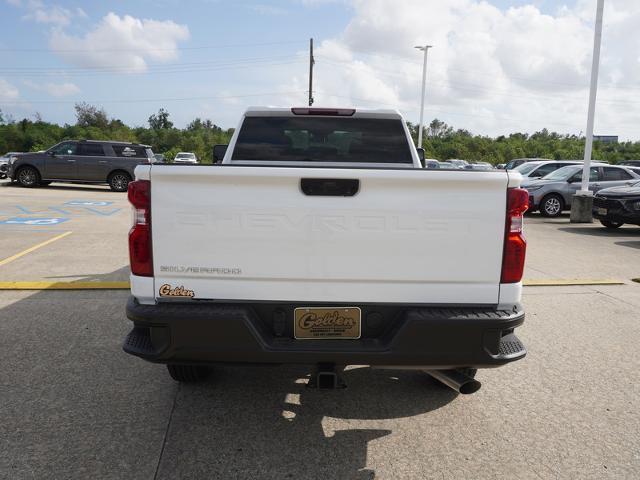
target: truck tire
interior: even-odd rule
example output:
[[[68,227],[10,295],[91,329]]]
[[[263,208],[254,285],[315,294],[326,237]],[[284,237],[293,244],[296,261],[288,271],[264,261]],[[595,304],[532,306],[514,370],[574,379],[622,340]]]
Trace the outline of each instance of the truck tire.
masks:
[[[618,222],[610,220],[602,219],[601,218],[600,222],[602,225],[608,229],[616,229],[621,227],[621,226],[625,224],[622,222]]]
[[[559,217],[564,209],[564,202],[563,197],[557,194],[553,193],[545,196],[541,201],[539,207],[540,212],[543,216],[548,217]]]
[[[112,191],[119,192],[127,192],[129,182],[132,180],[131,176],[127,173],[123,171],[115,171],[109,175],[108,183]]]
[[[199,365],[189,365],[167,364],[167,368],[170,375],[174,380],[183,383],[192,383],[199,382],[207,378],[210,372],[207,367]]]
[[[34,167],[28,166],[24,166],[19,169],[16,173],[16,177],[17,181],[22,187],[31,188],[38,186],[40,183],[40,175],[38,171]]]

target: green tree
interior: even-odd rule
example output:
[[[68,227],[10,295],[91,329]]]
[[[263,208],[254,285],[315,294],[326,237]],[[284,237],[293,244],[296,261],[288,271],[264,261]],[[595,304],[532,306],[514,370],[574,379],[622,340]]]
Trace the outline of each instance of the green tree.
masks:
[[[153,114],[148,118],[148,122],[151,129],[156,130],[164,130],[173,128],[173,123],[169,119],[170,115],[168,111],[163,108],[160,108],[157,114]]]
[[[106,113],[104,109],[89,104],[85,102],[75,103],[74,109],[75,107],[77,121],[76,124],[82,127],[95,127],[104,130],[108,125],[109,121]]]

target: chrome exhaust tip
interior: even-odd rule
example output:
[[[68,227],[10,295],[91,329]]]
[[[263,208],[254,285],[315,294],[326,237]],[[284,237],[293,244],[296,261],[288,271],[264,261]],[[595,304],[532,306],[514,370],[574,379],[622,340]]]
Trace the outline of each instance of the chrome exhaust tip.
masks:
[[[480,382],[458,370],[451,369],[449,370],[426,370],[426,372],[435,379],[459,393],[462,394],[472,394],[478,391],[481,387],[481,382]]]

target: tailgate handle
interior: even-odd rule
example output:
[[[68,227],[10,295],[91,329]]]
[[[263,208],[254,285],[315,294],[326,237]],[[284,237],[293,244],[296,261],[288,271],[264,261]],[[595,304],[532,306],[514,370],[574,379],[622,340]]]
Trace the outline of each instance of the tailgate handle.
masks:
[[[353,196],[357,194],[360,187],[360,183],[359,179],[342,179],[320,178],[302,178],[300,186],[302,191],[305,195],[314,196]]]

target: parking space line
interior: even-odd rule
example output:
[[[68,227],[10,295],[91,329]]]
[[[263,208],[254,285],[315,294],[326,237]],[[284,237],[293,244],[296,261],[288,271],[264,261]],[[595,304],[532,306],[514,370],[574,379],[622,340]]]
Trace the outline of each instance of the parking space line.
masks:
[[[1,261],[0,262],[0,266],[5,265],[21,257],[38,249],[47,245],[63,238],[71,234],[71,230],[36,245],[20,252]]]
[[[26,281],[16,281],[14,282],[0,282],[0,290],[92,290],[96,289],[113,290],[129,289],[131,284],[127,281],[104,281],[94,282],[90,281],[68,282],[54,282],[36,281],[32,282]]]

